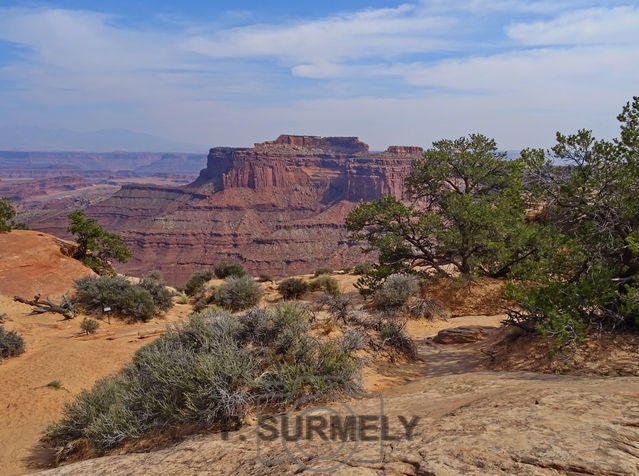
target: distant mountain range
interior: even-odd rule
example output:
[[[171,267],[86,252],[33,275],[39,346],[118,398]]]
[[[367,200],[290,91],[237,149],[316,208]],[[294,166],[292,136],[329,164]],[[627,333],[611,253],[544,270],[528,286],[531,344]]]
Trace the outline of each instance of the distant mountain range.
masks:
[[[194,152],[204,154],[209,151],[207,146],[177,142],[148,134],[135,132],[125,129],[109,129],[85,132],[81,132],[64,129],[52,129],[24,126],[2,126],[0,130],[0,150],[80,151],[95,152],[110,152],[117,151],[140,152]]]

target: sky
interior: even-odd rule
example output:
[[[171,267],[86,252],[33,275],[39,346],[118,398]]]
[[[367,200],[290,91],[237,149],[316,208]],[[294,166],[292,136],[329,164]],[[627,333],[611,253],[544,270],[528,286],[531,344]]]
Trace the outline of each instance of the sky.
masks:
[[[216,146],[245,146],[272,139],[283,133],[318,135],[359,136],[378,151],[390,145],[430,145],[431,141],[478,132],[495,138],[502,149],[552,146],[556,130],[569,133],[584,127],[607,139],[617,134],[616,116],[624,104],[639,93],[639,1],[539,0],[441,0],[390,1],[374,0],[273,1],[65,0],[20,1],[0,0],[0,127],[22,126],[66,129],[83,132],[104,129],[127,129],[205,148]]]

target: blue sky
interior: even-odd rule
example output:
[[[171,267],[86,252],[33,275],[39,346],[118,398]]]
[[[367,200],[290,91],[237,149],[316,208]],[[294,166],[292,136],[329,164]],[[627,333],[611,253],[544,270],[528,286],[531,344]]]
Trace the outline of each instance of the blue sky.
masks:
[[[608,138],[617,132],[614,118],[624,103],[639,92],[639,1],[538,0],[292,1],[202,1],[134,0],[0,1],[0,127],[13,125],[78,130],[124,128],[203,146],[248,145],[286,133],[326,135],[357,135],[379,150],[391,144],[429,145],[435,139],[479,132],[495,137],[503,148],[550,145],[557,130],[569,132],[585,126]]]

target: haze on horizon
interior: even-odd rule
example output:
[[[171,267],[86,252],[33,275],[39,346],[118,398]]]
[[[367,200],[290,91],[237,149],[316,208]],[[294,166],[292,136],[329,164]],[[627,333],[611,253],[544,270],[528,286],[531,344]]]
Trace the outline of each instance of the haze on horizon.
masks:
[[[194,150],[222,145],[241,146],[276,138],[280,133],[349,136],[358,136],[378,150],[394,144],[427,146],[435,139],[479,132],[496,138],[501,149],[551,145],[555,131],[570,132],[583,127],[593,128],[598,137],[611,137],[618,131],[614,118],[626,101],[639,93],[639,1],[542,0],[432,0],[410,1],[354,0],[314,2],[198,1],[141,0],[137,1],[54,0],[26,1],[9,0],[0,4],[0,148],[17,147],[17,131],[40,130],[68,130],[69,149],[82,135],[91,149],[91,131],[106,130],[113,134],[112,149],[128,150],[114,130],[130,138],[129,130],[160,148]]]

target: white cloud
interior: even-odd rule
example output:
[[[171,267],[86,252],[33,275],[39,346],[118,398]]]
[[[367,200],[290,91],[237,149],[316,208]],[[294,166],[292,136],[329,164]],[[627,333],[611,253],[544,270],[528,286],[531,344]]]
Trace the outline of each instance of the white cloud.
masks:
[[[371,9],[353,13],[348,13],[317,20],[280,25],[260,25],[241,27],[219,32],[211,36],[199,36],[188,40],[185,44],[186,48],[205,56],[216,58],[259,57],[272,57],[295,63],[325,64],[341,60],[361,58],[394,56],[419,52],[438,51],[444,48],[450,48],[452,41],[444,34],[456,25],[453,17],[427,14],[415,5],[404,4],[396,8]]]
[[[595,8],[566,13],[552,20],[529,23],[516,24],[508,28],[508,34],[514,39],[528,45],[551,45],[564,44],[568,45],[589,44],[613,44],[626,43],[639,44],[639,9],[628,6],[612,8]]]
[[[348,12],[312,20],[290,21],[213,30],[208,23],[173,24],[171,28],[122,26],[115,17],[93,12],[52,9],[0,9],[0,38],[27,48],[19,57],[0,67],[0,79],[15,86],[0,89],[0,121],[81,129],[125,127],[186,142],[222,145],[245,145],[286,132],[350,135],[358,134],[380,149],[392,142],[425,145],[431,140],[477,131],[496,136],[505,147],[550,143],[555,131],[591,127],[608,136],[615,130],[614,117],[623,102],[638,92],[635,85],[639,76],[639,10],[628,6],[593,7],[590,0],[541,1],[497,0],[427,0],[395,7]]]

